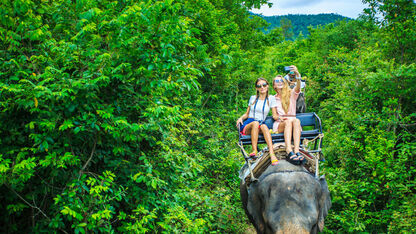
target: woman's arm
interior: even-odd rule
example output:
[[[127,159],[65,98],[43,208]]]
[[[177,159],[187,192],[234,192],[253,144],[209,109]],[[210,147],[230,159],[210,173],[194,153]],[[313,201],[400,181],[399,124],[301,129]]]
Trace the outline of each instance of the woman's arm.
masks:
[[[246,113],[243,114],[237,121],[236,125],[238,126],[240,124],[238,123],[243,124],[243,120],[247,119],[249,115],[250,107],[250,105],[247,109]]]
[[[298,76],[300,77],[296,76],[296,83],[295,92],[298,93],[300,92],[301,86],[300,76]]]
[[[296,66],[292,65],[290,66],[292,71],[294,72],[296,81],[295,92],[298,93],[300,92],[301,86],[301,81],[300,83],[301,76]]]
[[[274,120],[277,121],[279,119],[279,115],[277,111],[277,107],[273,107],[272,110],[272,115]]]

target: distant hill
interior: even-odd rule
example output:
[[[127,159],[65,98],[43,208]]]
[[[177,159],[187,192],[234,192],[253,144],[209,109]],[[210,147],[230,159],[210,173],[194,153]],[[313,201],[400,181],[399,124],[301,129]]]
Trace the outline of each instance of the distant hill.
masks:
[[[351,20],[353,19],[337,14],[318,14],[314,15],[302,14],[294,14],[274,16],[265,16],[252,13],[265,19],[271,25],[264,31],[269,31],[276,27],[281,27],[280,23],[282,19],[289,19],[292,25],[292,30],[294,38],[298,36],[301,31],[303,36],[307,37],[309,35],[308,30],[308,26],[316,27],[318,25],[324,25],[335,22],[339,20]]]

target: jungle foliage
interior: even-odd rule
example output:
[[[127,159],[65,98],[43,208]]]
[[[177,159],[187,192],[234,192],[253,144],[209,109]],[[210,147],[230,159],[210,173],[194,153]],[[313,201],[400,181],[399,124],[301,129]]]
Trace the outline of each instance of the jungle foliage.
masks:
[[[244,232],[249,225],[239,200],[238,171],[244,162],[236,146],[235,120],[245,109],[249,95],[253,95],[255,78],[262,76],[270,80],[286,65],[295,64],[307,79],[306,98],[309,111],[316,111],[323,121],[325,132],[324,152],[326,160],[321,166],[329,184],[333,205],[326,221],[325,232],[413,232],[416,225],[415,212],[416,91],[415,4],[407,0],[366,0],[370,7],[365,17],[310,29],[310,37],[284,42],[283,31],[280,27],[265,35],[260,29],[268,25],[262,18],[250,15],[248,10],[267,2],[263,0],[242,1],[238,0],[193,1],[183,0],[125,0],[119,1],[15,0],[0,2],[0,72],[0,231],[5,232],[62,232],[69,233],[104,232],[231,233]],[[379,13],[385,16],[382,20],[375,18]]]

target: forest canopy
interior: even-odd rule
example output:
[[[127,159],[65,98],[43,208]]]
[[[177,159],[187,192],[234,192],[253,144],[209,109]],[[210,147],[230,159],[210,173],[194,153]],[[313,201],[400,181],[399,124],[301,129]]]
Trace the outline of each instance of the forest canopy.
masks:
[[[414,2],[409,0],[365,0],[369,7],[357,20],[341,21],[309,29],[309,37],[286,42],[282,28],[278,27],[266,34],[261,30],[268,25],[264,19],[250,14],[249,10],[268,2],[264,0],[205,0],[197,1],[179,0],[65,1],[9,0],[0,2],[0,117],[0,189],[1,231],[7,233],[44,232],[85,233],[92,232],[243,233],[250,226],[240,203],[238,171],[245,161],[236,146],[238,136],[234,121],[245,111],[248,97],[254,94],[254,82],[258,77],[273,78],[287,65],[295,64],[307,83],[305,94],[308,112],[316,112],[323,121],[325,162],[321,163],[322,174],[326,174],[333,205],[328,215],[324,232],[415,232],[416,222],[415,170],[416,134],[416,30],[416,10]]]
[[[315,28],[318,26],[323,26],[331,23],[335,23],[338,21],[345,20],[347,21],[352,19],[338,14],[330,13],[323,13],[321,14],[293,14],[273,16],[268,16],[258,15],[267,21],[270,25],[265,28],[265,32],[269,32],[275,28],[282,28],[283,31],[287,26],[287,35],[286,39],[295,40],[300,34],[304,37],[309,36],[309,27]]]

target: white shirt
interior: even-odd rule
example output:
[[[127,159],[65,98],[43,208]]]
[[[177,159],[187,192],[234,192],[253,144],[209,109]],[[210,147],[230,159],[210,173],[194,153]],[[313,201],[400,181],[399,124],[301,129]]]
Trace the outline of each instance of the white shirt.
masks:
[[[249,104],[250,109],[248,118],[253,118],[256,120],[264,121],[268,114],[271,108],[276,107],[277,107],[277,103],[275,97],[271,95],[268,96],[268,101],[263,99],[258,99],[256,105],[256,95],[254,95],[250,97]]]

